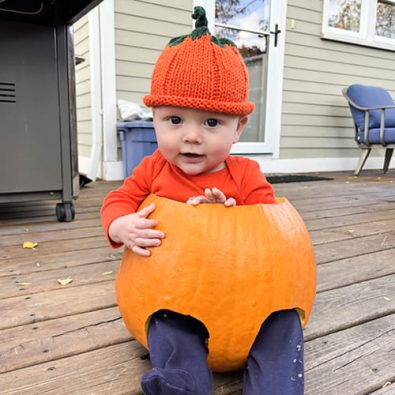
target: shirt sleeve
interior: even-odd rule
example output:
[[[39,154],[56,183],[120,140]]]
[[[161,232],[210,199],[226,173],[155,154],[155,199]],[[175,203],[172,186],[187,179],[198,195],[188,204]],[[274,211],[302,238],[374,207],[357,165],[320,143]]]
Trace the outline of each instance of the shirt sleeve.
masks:
[[[242,178],[241,191],[244,202],[245,205],[252,204],[275,204],[275,194],[273,188],[270,183],[268,183],[265,176],[261,171],[258,163],[252,160],[246,159],[245,162],[245,166],[243,166],[244,173]]]
[[[153,175],[154,163],[157,159],[154,153],[154,156],[144,158],[142,162],[134,169],[132,175],[125,179],[124,184],[117,189],[110,192],[104,199],[101,211],[102,224],[107,238],[112,247],[116,248],[122,245],[113,242],[108,235],[108,231],[111,224],[116,218],[136,212],[137,209],[142,202],[150,192]]]

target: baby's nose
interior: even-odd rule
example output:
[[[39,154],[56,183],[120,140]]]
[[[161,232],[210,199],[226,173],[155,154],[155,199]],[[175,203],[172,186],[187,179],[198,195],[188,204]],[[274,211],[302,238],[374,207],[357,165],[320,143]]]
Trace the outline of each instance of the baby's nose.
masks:
[[[202,137],[200,132],[197,128],[193,127],[190,127],[185,133],[184,138],[184,142],[198,144],[202,142]]]

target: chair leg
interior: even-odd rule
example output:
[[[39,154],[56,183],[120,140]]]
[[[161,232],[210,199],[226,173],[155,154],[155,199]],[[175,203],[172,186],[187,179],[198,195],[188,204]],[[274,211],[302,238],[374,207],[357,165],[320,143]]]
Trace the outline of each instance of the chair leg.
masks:
[[[354,174],[357,176],[358,176],[369,155],[371,151],[371,148],[366,148],[368,149],[362,149],[362,152],[356,169]]]
[[[394,149],[392,148],[387,148],[385,154],[384,166],[383,170],[384,174],[387,172],[390,164],[391,159]]]

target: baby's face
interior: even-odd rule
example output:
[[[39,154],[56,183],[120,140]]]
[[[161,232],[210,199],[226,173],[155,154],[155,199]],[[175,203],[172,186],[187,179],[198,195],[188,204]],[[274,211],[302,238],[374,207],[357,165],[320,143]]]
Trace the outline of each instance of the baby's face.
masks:
[[[216,171],[225,167],[225,158],[229,155],[232,144],[237,142],[247,122],[248,118],[235,115],[229,115],[186,108],[161,106],[153,109],[155,130],[159,149],[164,157],[171,163],[175,165],[188,175],[194,175]]]

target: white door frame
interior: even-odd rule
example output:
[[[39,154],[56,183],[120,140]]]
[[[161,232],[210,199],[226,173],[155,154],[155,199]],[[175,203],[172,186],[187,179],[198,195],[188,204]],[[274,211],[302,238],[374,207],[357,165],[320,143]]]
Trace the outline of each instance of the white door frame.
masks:
[[[268,52],[266,101],[265,118],[265,142],[240,142],[234,145],[231,152],[234,154],[268,154],[274,159],[279,157],[281,122],[284,57],[287,0],[272,0],[271,4],[270,19],[270,31],[274,31],[276,23],[281,32],[277,37],[277,47],[274,46],[274,37],[268,40],[269,44]],[[193,0],[193,6],[203,6],[206,10],[210,32],[215,32],[215,0]]]
[[[88,177],[94,181],[97,176],[107,180],[122,179],[122,162],[117,160],[117,138],[116,123],[117,119],[116,96],[115,38],[115,21],[114,0],[105,0],[88,14],[89,22],[89,52],[90,58],[91,106],[92,142],[89,163],[86,163]]]

